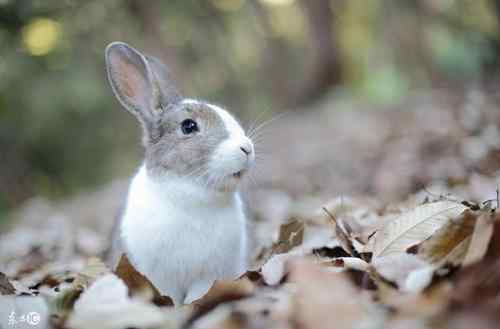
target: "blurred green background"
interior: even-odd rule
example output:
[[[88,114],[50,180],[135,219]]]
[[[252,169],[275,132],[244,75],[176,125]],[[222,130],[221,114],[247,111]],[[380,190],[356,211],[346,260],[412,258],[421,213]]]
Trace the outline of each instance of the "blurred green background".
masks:
[[[293,108],[306,111],[309,105],[332,93],[339,97],[362,99],[381,105],[395,104],[416,89],[430,89],[445,85],[457,85],[494,77],[499,65],[500,46],[499,31],[500,1],[474,0],[429,0],[419,1],[397,0],[212,0],[208,1],[180,0],[156,1],[120,0],[0,0],[0,213],[5,213],[34,194],[57,198],[129,174],[141,158],[137,126],[134,119],[119,108],[106,82],[103,55],[104,48],[110,41],[121,40],[160,58],[168,65],[185,95],[207,99],[225,105],[245,122],[250,122],[263,112],[267,115]]]

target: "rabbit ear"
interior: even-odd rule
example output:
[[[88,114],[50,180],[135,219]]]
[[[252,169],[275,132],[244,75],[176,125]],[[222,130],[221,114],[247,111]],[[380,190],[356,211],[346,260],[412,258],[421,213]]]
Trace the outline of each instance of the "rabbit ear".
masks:
[[[121,42],[114,42],[107,47],[105,55],[108,79],[116,97],[125,108],[139,119],[145,128],[146,138],[153,138],[155,128],[154,125],[158,117],[169,104],[179,101],[180,97],[166,79],[166,68],[156,60],[148,59],[138,51],[126,44]]]
[[[170,77],[168,69],[160,60],[155,57],[151,56],[146,56],[147,61],[150,66],[154,78],[153,81],[161,92],[160,95],[160,104],[164,107],[168,106],[169,104],[176,103],[182,100],[182,98],[180,94],[175,87],[175,85]]]

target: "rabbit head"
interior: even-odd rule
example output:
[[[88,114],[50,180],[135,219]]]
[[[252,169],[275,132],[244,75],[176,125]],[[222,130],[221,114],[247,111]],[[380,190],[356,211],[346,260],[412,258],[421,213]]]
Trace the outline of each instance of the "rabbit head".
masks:
[[[255,161],[253,144],[235,118],[222,108],[202,101],[183,98],[176,89],[169,77],[166,67],[155,58],[143,54],[123,42],[114,42],[107,47],[105,57],[109,82],[115,95],[123,107],[134,115],[143,127],[143,144],[145,148],[145,164],[149,174],[154,177],[167,177],[172,175],[176,177],[219,190],[230,190],[236,188],[243,177],[251,167]]]

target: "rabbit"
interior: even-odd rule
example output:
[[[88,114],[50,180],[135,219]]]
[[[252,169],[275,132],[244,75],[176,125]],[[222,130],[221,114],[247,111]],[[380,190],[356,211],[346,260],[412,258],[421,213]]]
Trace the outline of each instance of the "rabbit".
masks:
[[[122,42],[114,42],[106,47],[105,56],[108,79],[114,94],[123,107],[135,116],[142,126],[142,143],[145,149],[145,160],[131,181],[125,205],[117,223],[113,239],[112,255],[125,254],[136,271],[145,276],[162,295],[170,297],[175,305],[189,304],[206,294],[216,280],[236,279],[246,272],[248,260],[248,240],[246,226],[246,216],[239,188],[244,177],[253,166],[255,161],[254,145],[236,119],[221,107],[199,100],[183,98],[174,86],[164,65],[156,58],[142,54],[137,50]]]

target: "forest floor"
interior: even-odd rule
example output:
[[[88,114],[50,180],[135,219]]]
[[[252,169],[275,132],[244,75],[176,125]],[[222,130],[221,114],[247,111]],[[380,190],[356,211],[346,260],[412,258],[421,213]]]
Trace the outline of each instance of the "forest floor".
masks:
[[[471,88],[462,94],[445,90],[416,94],[394,108],[375,109],[353,102],[327,100],[308,111],[288,113],[267,124],[257,142],[259,164],[254,176],[244,188],[251,220],[253,264],[245,276],[234,282],[219,282],[202,300],[183,307],[161,307],[153,304],[151,292],[143,289],[130,291],[97,257],[108,247],[110,228],[126,192],[128,179],[123,179],[58,203],[35,197],[12,214],[11,227],[0,235],[0,328],[28,328],[50,326],[63,328],[319,328],[496,328],[500,317],[500,216],[497,212],[500,180],[500,102],[495,95]]]

